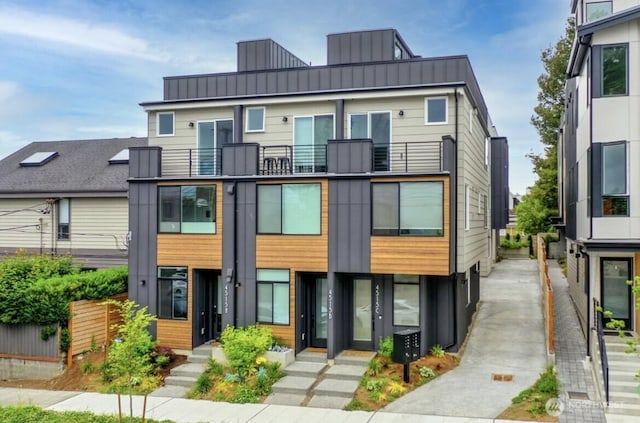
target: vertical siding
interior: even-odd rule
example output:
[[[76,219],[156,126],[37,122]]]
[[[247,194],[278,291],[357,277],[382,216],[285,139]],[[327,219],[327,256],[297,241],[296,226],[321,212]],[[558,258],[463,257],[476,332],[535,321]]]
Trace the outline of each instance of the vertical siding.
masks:
[[[54,336],[45,341],[40,338],[41,330],[46,326],[23,324],[25,325],[10,325],[0,324],[0,358],[16,358],[47,361],[58,361],[59,357],[59,336]]]

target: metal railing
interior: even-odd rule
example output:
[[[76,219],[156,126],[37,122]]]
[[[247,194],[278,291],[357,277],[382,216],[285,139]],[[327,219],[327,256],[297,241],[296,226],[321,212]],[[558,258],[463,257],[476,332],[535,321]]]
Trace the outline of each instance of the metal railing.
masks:
[[[421,142],[393,142],[389,144],[372,144],[372,159],[371,168],[373,172],[397,173],[402,174],[439,172],[443,170],[443,154],[442,141],[423,141]],[[267,145],[259,147],[258,175],[319,174],[328,173],[328,150],[327,145],[307,145],[303,146],[295,145]],[[185,149],[163,150],[161,176],[218,176],[222,174],[222,149]]]
[[[599,348],[600,358],[602,369],[604,389],[605,389],[606,404],[608,404],[610,395],[609,388],[609,367],[605,341],[604,340],[604,335],[603,312],[597,299],[593,298],[594,324],[596,330]]]

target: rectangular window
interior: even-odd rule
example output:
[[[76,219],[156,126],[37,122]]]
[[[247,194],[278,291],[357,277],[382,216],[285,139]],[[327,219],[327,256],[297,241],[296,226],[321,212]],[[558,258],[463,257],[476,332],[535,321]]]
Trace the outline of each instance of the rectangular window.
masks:
[[[419,283],[419,276],[415,275],[393,275],[393,326],[419,326],[420,322],[420,306]]]
[[[391,183],[372,183],[372,200],[373,204],[372,221],[372,235],[420,235],[443,236],[443,182],[413,182]]]
[[[314,235],[319,235],[321,231],[321,184],[308,184],[259,185],[257,189],[258,199],[258,234],[272,234],[295,235],[299,234]]]
[[[434,97],[430,98],[425,98],[425,124],[446,124],[448,120],[447,113],[448,106],[448,102],[446,97]]]
[[[189,233],[212,234],[216,233],[216,187],[208,185],[199,185],[195,186],[183,186],[159,187],[159,233]]]
[[[616,46],[606,46],[602,48],[601,79],[601,90],[602,96],[606,96],[627,95],[627,46],[622,45]]]
[[[177,319],[182,320],[187,319],[187,304],[188,294],[187,267],[158,267],[158,318],[165,319]]]
[[[174,136],[174,121],[175,117],[174,112],[159,112],[156,114],[157,128],[157,136]]]
[[[58,211],[57,240],[70,240],[69,226],[70,228],[70,202],[68,198],[62,198],[58,200]]]
[[[465,230],[469,230],[470,228],[470,189],[469,185],[465,184]]]
[[[628,216],[627,171],[626,143],[608,143],[602,145],[602,212],[603,216]]]
[[[211,175],[220,174],[221,150],[223,146],[233,143],[233,120],[227,119],[221,120],[198,121],[197,130],[198,149],[197,153],[198,171],[200,175]]]
[[[256,107],[254,108],[247,108],[246,115],[246,132],[261,132],[265,130],[265,107]]]
[[[296,173],[303,173],[326,172],[327,168],[327,146],[328,140],[334,138],[334,115],[315,115],[317,116],[297,117],[294,118],[294,169]]]
[[[612,1],[602,1],[598,2],[593,2],[585,4],[585,22],[589,22],[606,17],[612,14]]]
[[[261,323],[289,325],[289,270],[285,269],[257,269],[257,321]]]
[[[391,112],[369,112],[349,115],[349,133],[351,139],[371,139],[374,145],[374,171],[389,171],[391,135]]]

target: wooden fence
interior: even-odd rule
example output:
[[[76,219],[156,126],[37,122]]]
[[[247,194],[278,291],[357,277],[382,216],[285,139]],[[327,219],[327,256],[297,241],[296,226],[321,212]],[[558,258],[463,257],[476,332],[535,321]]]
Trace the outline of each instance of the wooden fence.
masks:
[[[118,313],[114,312],[116,308],[112,305],[103,305],[104,300],[83,300],[70,303],[70,312],[71,316],[68,325],[72,341],[67,356],[67,364],[71,365],[73,356],[91,349],[94,345],[100,347],[108,345],[115,335],[115,331],[112,325],[121,323],[121,319]],[[118,301],[123,301],[127,299],[127,294],[125,293],[110,297]]]
[[[545,333],[547,344],[547,350],[550,354],[554,352],[554,294],[548,270],[547,257],[544,239],[544,236],[539,235],[537,238],[537,255],[539,268],[540,280],[543,302],[543,312],[545,323]]]

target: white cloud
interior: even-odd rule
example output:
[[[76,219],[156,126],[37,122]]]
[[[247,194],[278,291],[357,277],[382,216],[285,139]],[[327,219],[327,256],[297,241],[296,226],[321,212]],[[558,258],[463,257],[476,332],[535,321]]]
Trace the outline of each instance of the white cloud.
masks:
[[[94,22],[85,22],[75,19],[38,13],[14,8],[0,7],[0,33],[35,39],[48,43],[59,44],[111,55],[131,57],[147,60],[156,61],[165,60],[162,56],[151,50],[148,43],[143,39],[130,35],[126,32],[116,27]]]

